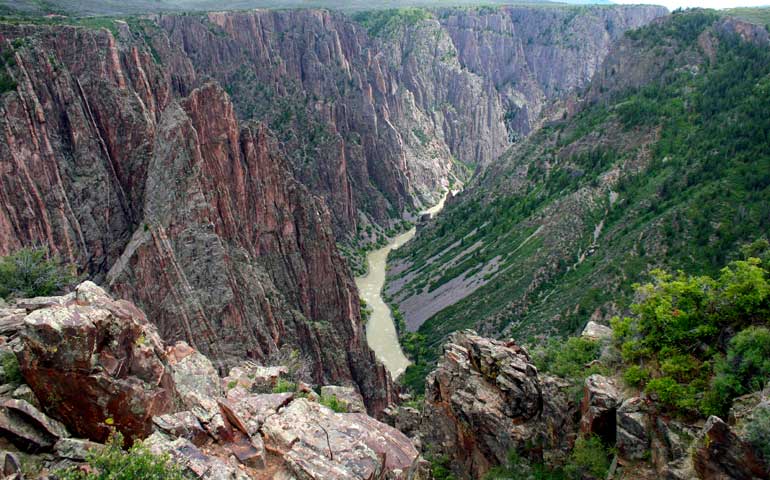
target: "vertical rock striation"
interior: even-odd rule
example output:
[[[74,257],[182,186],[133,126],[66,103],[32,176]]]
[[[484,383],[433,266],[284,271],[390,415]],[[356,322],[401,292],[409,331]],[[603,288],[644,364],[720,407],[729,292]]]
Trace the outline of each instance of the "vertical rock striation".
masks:
[[[390,380],[366,344],[354,284],[334,245],[327,210],[291,175],[264,125],[240,126],[226,92],[212,82],[192,91],[195,74],[189,61],[168,43],[155,39],[151,47],[125,24],[119,24],[119,40],[109,32],[67,27],[2,27],[0,42],[17,59],[13,72],[19,88],[2,96],[0,207],[0,254],[25,245],[43,244],[99,281],[107,281],[114,292],[142,306],[167,340],[185,339],[223,366],[245,357],[265,360],[282,348],[296,350],[312,364],[311,375],[316,382],[355,383],[375,412],[390,403]]]

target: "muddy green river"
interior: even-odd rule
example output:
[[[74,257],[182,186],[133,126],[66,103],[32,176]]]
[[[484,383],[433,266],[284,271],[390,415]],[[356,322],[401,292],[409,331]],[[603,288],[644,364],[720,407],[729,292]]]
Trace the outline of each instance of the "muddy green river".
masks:
[[[368,254],[369,271],[367,275],[355,279],[360,294],[372,311],[366,327],[367,339],[368,343],[378,358],[390,372],[394,379],[404,372],[409,363],[400,346],[390,309],[382,299],[381,294],[385,282],[388,253],[412,239],[416,232],[415,227],[394,238],[385,246]],[[443,207],[446,198],[445,194],[438,204],[421,213],[437,214]]]

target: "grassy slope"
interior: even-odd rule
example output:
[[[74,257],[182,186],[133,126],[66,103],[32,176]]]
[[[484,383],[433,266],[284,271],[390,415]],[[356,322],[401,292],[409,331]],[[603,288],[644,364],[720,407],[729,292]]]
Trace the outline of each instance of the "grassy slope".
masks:
[[[523,338],[538,334],[567,334],[577,332],[593,312],[605,316],[622,311],[632,295],[631,283],[642,279],[646,271],[655,266],[712,273],[742,244],[766,233],[770,225],[770,135],[770,54],[764,49],[722,37],[716,61],[711,66],[697,44],[697,36],[717,18],[711,13],[679,13],[668,25],[648,27],[632,34],[633,49],[642,57],[659,56],[669,81],[616,95],[608,102],[592,106],[571,120],[551,125],[512,151],[504,160],[480,179],[464,200],[449,207],[434,228],[423,232],[414,244],[397,252],[417,265],[464,237],[465,246],[481,241],[484,246],[466,257],[449,277],[472,271],[500,254],[505,270],[472,295],[431,317],[420,329],[433,353],[453,329],[473,327],[489,335],[509,334]],[[428,288],[447,279],[424,267],[413,281],[410,288]],[[542,224],[545,231],[520,249],[521,240]],[[592,251],[594,228],[603,218],[604,226]],[[610,207],[609,192],[617,192],[617,201]],[[578,263],[581,252],[594,251]],[[419,383],[419,375],[406,376]]]

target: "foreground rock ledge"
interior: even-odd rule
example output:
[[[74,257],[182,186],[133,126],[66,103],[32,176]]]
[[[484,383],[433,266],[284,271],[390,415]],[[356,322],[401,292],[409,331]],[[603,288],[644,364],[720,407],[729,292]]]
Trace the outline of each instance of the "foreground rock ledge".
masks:
[[[322,386],[322,396],[302,382],[295,392],[271,393],[279,378],[288,383],[286,367],[266,367],[247,362],[232,369],[224,382],[209,358],[182,341],[166,347],[145,315],[130,302],[113,299],[92,282],[85,282],[68,295],[19,301],[12,312],[26,315],[6,333],[16,338],[16,353],[24,379],[30,387],[3,388],[7,393],[30,388],[31,402],[0,397],[1,429],[16,447],[30,453],[47,452],[47,466],[52,470],[64,462],[83,462],[89,449],[100,447],[114,428],[124,434],[128,443],[142,438],[154,453],[165,453],[195,479],[364,479],[417,480],[427,478],[427,465],[409,438],[399,431],[365,414],[362,397],[351,386]],[[349,413],[336,412],[318,402],[322,397],[335,398]]]

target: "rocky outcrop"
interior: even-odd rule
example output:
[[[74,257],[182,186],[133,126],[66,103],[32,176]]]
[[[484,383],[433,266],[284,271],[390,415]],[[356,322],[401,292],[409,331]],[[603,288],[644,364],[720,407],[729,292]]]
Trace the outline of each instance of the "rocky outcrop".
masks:
[[[15,447],[30,453],[28,471],[56,470],[62,466],[81,465],[88,457],[88,451],[99,450],[111,429],[117,429],[131,441],[141,440],[154,453],[165,453],[193,479],[249,479],[296,478],[319,480],[330,478],[412,480],[426,479],[426,464],[406,435],[364,413],[336,413],[317,401],[334,396],[351,411],[365,411],[362,398],[351,387],[321,386],[322,397],[305,385],[284,393],[262,393],[265,383],[225,385],[208,358],[182,341],[167,347],[140,311],[127,301],[112,299],[91,282],[84,282],[71,295],[17,301],[30,308],[18,332],[20,342],[15,346],[24,381],[30,383],[46,413],[24,400],[10,398],[0,393],[0,433]],[[267,367],[246,363],[230,372],[276,372],[283,385],[290,385],[286,366]],[[14,391],[2,384],[1,392]]]
[[[43,244],[96,280],[105,280],[114,294],[131,300],[145,310],[166,341],[185,340],[223,369],[247,358],[265,360],[282,349],[300,352],[315,382],[356,385],[374,412],[386,407],[392,396],[389,380],[365,342],[354,284],[335,248],[327,211],[291,174],[266,127],[259,125],[240,126],[227,94],[214,83],[193,90],[196,75],[188,58],[158,28],[145,30],[119,22],[117,38],[106,30],[94,31],[81,28],[0,26],[0,44],[16,58],[12,73],[20,86],[0,98],[2,137],[0,144],[0,164],[5,174],[0,181],[0,255],[22,246]]]
[[[729,425],[717,417],[713,416],[706,421],[698,441],[693,459],[695,469],[701,479],[708,480],[725,480],[729,479],[742,480],[748,480],[756,478],[765,479],[770,478],[770,467],[757,455],[756,451],[735,433]]]
[[[558,456],[569,448],[577,433],[572,414],[578,409],[564,391],[568,384],[556,378],[540,376],[524,350],[513,342],[502,342],[479,337],[469,330],[452,335],[436,368],[427,378],[424,405],[419,437],[423,445],[430,445],[449,457],[453,470],[464,478],[481,478],[491,467],[505,463],[510,450],[515,450],[524,456]],[[532,444],[538,446],[536,451],[531,449]]]
[[[146,437],[152,431],[152,417],[173,411],[178,400],[177,393],[160,337],[141,311],[127,301],[114,301],[92,282],[84,282],[68,297],[66,303],[32,311],[25,319],[21,335],[21,347],[18,356],[22,374],[46,412],[63,422],[69,430],[80,436],[103,442],[114,427],[129,440]]]
[[[613,380],[597,374],[586,377],[584,388],[583,400],[581,404],[581,418],[580,427],[581,433],[597,436],[610,445],[614,444],[616,439],[616,413],[620,398],[620,393]]]

